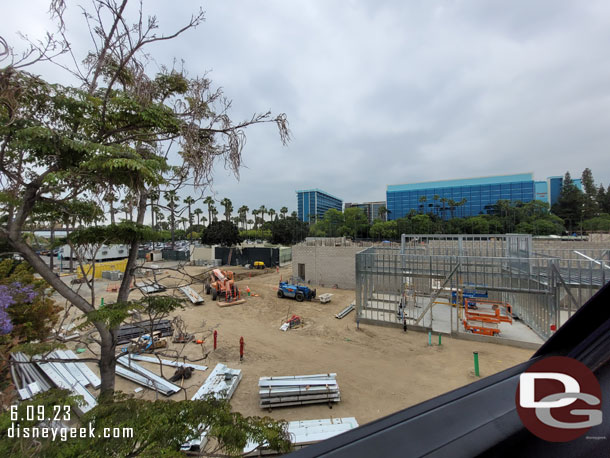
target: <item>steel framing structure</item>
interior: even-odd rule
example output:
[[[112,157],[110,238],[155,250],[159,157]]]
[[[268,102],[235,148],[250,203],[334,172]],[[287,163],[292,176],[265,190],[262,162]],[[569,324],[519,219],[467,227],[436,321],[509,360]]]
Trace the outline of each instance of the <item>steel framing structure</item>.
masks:
[[[537,253],[532,252],[532,235],[515,234],[493,235],[436,235],[402,234],[400,248],[370,247],[356,254],[356,319],[363,322],[400,325],[404,317],[409,325],[432,329],[435,303],[440,299],[451,300],[451,295],[470,289],[488,291],[489,298],[511,303],[514,314],[545,341],[562,322],[561,311],[569,316],[610,280],[610,262],[607,258],[609,250],[565,250],[559,258],[557,251]],[[451,333],[460,332],[458,312],[451,312]]]

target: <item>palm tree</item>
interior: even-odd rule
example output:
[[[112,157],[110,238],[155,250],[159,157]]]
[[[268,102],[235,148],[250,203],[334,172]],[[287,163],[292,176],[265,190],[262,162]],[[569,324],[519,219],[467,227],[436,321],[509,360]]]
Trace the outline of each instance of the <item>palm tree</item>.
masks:
[[[203,212],[200,208],[198,208],[193,211],[194,216],[195,214],[197,218],[197,222],[198,230],[199,230],[201,214],[202,216]]]
[[[437,208],[438,210],[438,206],[437,202],[439,201],[440,197],[438,194],[435,194],[433,197],[434,202],[435,200],[434,207],[434,213],[436,214],[438,213]]]
[[[119,201],[117,200],[119,200],[116,196],[112,191],[110,191],[105,195],[103,200],[108,203],[109,203],[110,207],[110,216],[111,224],[114,225],[115,223],[115,214],[117,211],[114,206],[114,203]]]
[[[439,198],[442,205],[441,210],[441,217],[444,219],[446,209],[446,205],[448,201],[449,200],[445,197]]]
[[[258,220],[257,215],[259,214],[259,210],[252,210],[253,219],[254,219],[253,223],[254,225],[254,229],[258,228],[257,227]]]
[[[170,228],[171,234],[171,239],[172,249],[174,248],[175,240],[176,213],[176,203],[179,199],[175,190],[171,190],[164,193],[164,197],[168,202],[168,207],[170,212],[169,219]]]
[[[230,221],[232,210],[233,212],[233,208],[232,201],[228,198],[224,198],[220,203],[225,209],[224,213],[226,221]]]
[[[238,210],[238,214],[239,214],[242,225],[242,229],[245,225],[247,216],[247,213],[249,210],[248,206],[244,205],[242,205]]]
[[[165,218],[165,216],[160,209],[156,208],[155,210],[156,222],[156,226],[160,229],[162,230],[162,226],[161,223]]]
[[[285,219],[288,212],[288,208],[284,206],[280,209],[280,212],[282,219]]]
[[[263,221],[264,224],[264,218],[267,211],[266,207],[263,205],[262,204],[259,208],[259,214],[260,214]]]
[[[186,231],[186,224],[188,221],[189,220],[185,217],[181,217],[178,221],[178,223],[183,225],[183,230]]]
[[[466,204],[467,200],[466,198],[463,198],[458,202],[455,204],[459,207],[465,206],[464,205]]]
[[[273,217],[276,213],[276,211],[272,208],[271,207],[268,211],[270,217],[270,221],[273,221]]]
[[[218,211],[215,206],[212,206],[212,209],[211,209],[213,221],[216,222],[218,221],[217,216],[219,212]]]
[[[427,198],[426,196],[422,196],[419,198],[419,202],[421,202],[420,206],[419,206],[422,211],[422,213],[424,213],[423,210],[425,208],[424,205],[427,200]]]
[[[150,200],[151,216],[151,226],[155,231],[155,216],[157,212],[158,208],[158,203],[160,196],[159,189],[155,189],[150,191],[149,196]]]
[[[188,221],[190,228],[191,226],[190,237],[190,241],[192,244],[192,229],[193,221],[192,216],[191,205],[195,203],[195,201],[191,196],[187,196],[183,201],[187,205],[188,211]]]
[[[248,229],[248,225],[253,225],[254,223],[254,221],[252,219],[248,219],[246,223],[246,230]]]
[[[297,218],[298,215],[296,211],[294,211],[291,213],[291,217],[296,218]]]
[[[209,196],[204,199],[203,203],[207,205],[208,209],[208,220],[211,224],[212,220],[212,208],[214,204],[215,201],[214,200],[211,196]]]
[[[456,206],[457,206],[457,202],[456,201],[452,199],[448,199],[448,203],[451,214],[451,219],[453,219]]]
[[[386,206],[381,205],[378,209],[378,213],[377,211],[379,217],[382,221],[385,220],[385,216],[387,215],[388,211],[386,207]]]

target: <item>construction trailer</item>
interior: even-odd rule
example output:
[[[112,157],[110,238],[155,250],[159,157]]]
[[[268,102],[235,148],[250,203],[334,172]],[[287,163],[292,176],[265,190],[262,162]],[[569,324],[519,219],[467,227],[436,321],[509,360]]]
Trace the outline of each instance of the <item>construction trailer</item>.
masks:
[[[531,342],[539,344],[551,336],[555,330],[610,279],[610,249],[603,247],[545,251],[541,249],[532,250],[532,235],[516,234],[486,235],[440,235],[402,234],[400,247],[375,246],[364,249],[356,254],[356,319],[363,323],[401,326],[405,323],[412,328],[456,335],[471,334],[464,326],[465,307],[452,307],[459,295],[461,303],[470,295],[469,301],[485,299],[511,305],[511,316],[518,320],[512,323],[498,322],[499,331],[493,336],[511,340],[530,339],[520,332],[532,334]]]
[[[90,262],[94,259],[96,262],[100,262],[124,259],[128,257],[130,248],[129,245],[114,244],[110,245],[102,245],[95,251],[97,247],[89,246],[84,246],[73,251],[68,244],[66,244],[60,247],[58,252],[64,260],[68,260],[71,258],[77,261],[77,251],[83,262]]]

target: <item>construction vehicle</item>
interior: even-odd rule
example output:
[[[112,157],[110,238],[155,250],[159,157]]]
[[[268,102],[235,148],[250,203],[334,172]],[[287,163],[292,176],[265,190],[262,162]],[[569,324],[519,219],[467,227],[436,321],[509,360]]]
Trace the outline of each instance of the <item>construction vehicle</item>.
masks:
[[[463,325],[465,330],[472,333],[490,336],[496,336],[500,333],[499,324],[503,322],[511,324],[513,322],[511,305],[505,302],[471,298],[469,302],[474,302],[474,308],[468,302],[468,306],[464,306],[464,312]]]
[[[256,269],[264,269],[265,267],[265,263],[261,261],[255,261],[253,264],[253,268]]]
[[[287,282],[280,281],[279,284],[277,295],[280,298],[293,298],[300,303],[306,299],[310,301],[316,297],[316,290],[303,285],[290,284]]]
[[[206,294],[212,294],[212,300],[216,300],[218,297],[223,296],[227,302],[235,300],[240,297],[237,285],[234,282],[234,274],[232,271],[228,271],[217,269],[211,271],[210,281],[205,288]]]

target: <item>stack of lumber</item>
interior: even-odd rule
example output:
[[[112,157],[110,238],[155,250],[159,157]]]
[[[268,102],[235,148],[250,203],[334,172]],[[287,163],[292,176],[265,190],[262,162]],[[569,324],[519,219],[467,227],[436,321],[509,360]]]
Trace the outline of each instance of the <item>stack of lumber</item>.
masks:
[[[328,374],[322,374],[295,376],[285,376],[263,377],[259,378],[259,385],[260,407],[270,409],[276,407],[290,406],[320,403],[340,402],[340,394],[335,372]]]
[[[129,343],[131,339],[136,339],[145,334],[149,333],[151,329],[151,325],[150,321],[142,321],[139,322],[122,325],[117,334],[117,344]],[[168,320],[160,320],[153,323],[152,330],[153,332],[160,331],[160,337],[171,336],[173,335],[173,328],[171,322]]]

